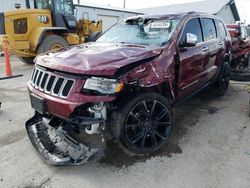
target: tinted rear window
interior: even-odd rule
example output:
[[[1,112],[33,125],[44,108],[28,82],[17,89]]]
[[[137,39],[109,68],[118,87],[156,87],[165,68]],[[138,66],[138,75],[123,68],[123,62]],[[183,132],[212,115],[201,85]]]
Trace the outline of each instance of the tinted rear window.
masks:
[[[202,18],[201,20],[202,24],[204,39],[204,41],[206,41],[216,38],[216,30],[213,19],[206,18]]]
[[[216,20],[215,20],[218,36],[219,38],[224,39],[227,35],[226,29],[222,21]]]

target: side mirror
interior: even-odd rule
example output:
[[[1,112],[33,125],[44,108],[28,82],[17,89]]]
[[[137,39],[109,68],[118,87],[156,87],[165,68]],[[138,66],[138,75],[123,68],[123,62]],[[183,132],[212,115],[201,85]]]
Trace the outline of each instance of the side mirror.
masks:
[[[185,44],[186,42],[185,46],[188,47],[192,47],[196,45],[198,41],[198,39],[196,35],[191,33],[187,33],[186,36],[186,40]]]

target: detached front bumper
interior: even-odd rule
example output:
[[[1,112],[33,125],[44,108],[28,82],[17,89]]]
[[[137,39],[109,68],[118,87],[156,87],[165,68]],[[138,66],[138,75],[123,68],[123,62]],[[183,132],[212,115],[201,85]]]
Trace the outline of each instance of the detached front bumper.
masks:
[[[103,96],[89,95],[82,92],[82,87],[84,84],[85,80],[81,78],[70,76],[57,72],[48,71],[43,68],[39,68],[34,70],[30,81],[29,81],[27,86],[30,94],[31,104],[32,108],[36,111],[36,115],[26,122],[26,127],[29,138],[34,147],[43,159],[49,164],[58,166],[65,165],[75,165],[82,164],[103,151],[105,147],[105,138],[108,137],[106,129],[107,114],[110,109],[109,103],[115,100],[117,96]],[[67,87],[66,86],[69,81],[72,83]],[[61,84],[58,84],[60,78],[62,80]],[[67,92],[63,92],[66,88],[67,88]]]
[[[62,121],[59,126],[55,127],[50,125],[50,120],[44,118],[37,112],[31,119],[26,122],[26,128],[28,136],[32,144],[43,160],[47,163],[51,165],[57,166],[72,165],[79,165],[84,163],[95,157],[95,156],[103,152],[104,147],[98,147],[94,148],[86,145],[81,142],[77,141],[77,139],[73,138],[71,133],[73,130],[70,126],[66,124]],[[103,123],[103,120],[99,120],[99,123]],[[94,121],[97,122],[97,120]]]

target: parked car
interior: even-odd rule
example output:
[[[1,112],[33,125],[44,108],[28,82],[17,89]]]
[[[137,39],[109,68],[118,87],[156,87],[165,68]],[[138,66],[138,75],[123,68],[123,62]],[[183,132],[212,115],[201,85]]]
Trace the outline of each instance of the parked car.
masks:
[[[200,91],[210,85],[215,93],[220,96],[226,94],[229,84],[230,65],[229,67],[231,38],[221,18],[203,13],[188,13],[165,15],[142,15],[123,20],[106,32],[95,42],[64,49],[52,51],[39,56],[35,60],[36,64],[28,85],[32,106],[35,110],[35,115],[25,123],[28,135],[33,145],[45,161],[54,165],[79,164],[85,162],[101,151],[106,140],[114,139],[123,151],[132,155],[145,155],[156,151],[166,144],[174,125],[174,110],[175,105]]]
[[[244,81],[250,81],[250,69],[249,65],[250,59],[250,36],[248,31],[248,27],[243,24],[238,23],[240,24],[235,24],[227,25],[227,28],[232,38],[232,51],[231,49],[232,55],[231,68],[232,70],[231,79],[235,80]]]

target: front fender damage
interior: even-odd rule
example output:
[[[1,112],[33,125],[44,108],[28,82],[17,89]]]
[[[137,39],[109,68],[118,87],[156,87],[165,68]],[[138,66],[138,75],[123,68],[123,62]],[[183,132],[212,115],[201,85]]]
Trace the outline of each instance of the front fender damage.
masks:
[[[121,76],[120,80],[124,83],[129,86],[147,89],[152,88],[158,88],[159,90],[158,91],[162,90],[161,89],[161,85],[165,83],[172,83],[173,78],[171,73],[167,72],[166,73],[166,68],[163,67],[167,65],[164,65],[159,62],[158,63],[157,58],[153,61],[144,63],[132,69],[126,73]],[[172,96],[173,94],[171,89],[171,91],[170,90]]]
[[[91,148],[81,142],[78,142],[77,140],[70,136],[69,132],[71,131],[68,127],[63,125],[63,122],[57,127],[53,127],[48,124],[50,120],[41,116],[40,114],[36,113],[31,119],[26,122],[26,128],[28,136],[32,144],[43,160],[47,163],[55,166],[74,165],[78,165],[83,164],[102,152],[102,148]]]

